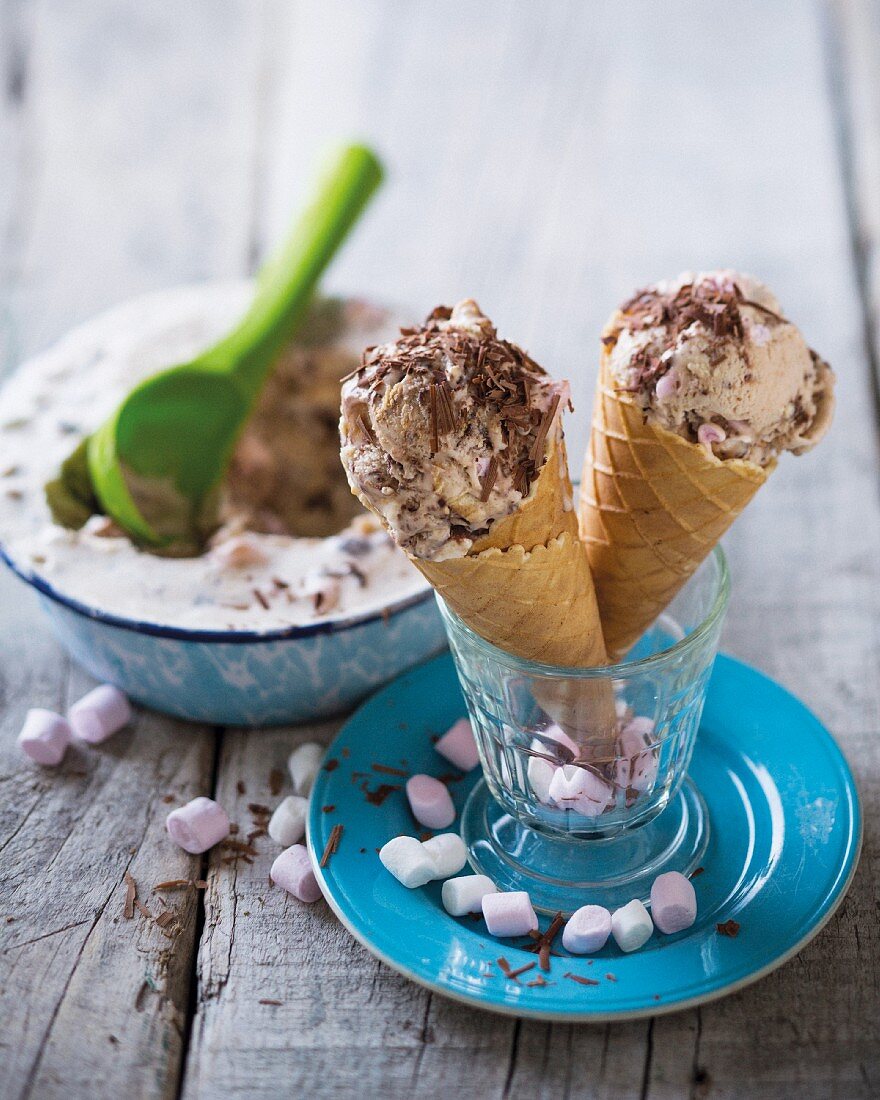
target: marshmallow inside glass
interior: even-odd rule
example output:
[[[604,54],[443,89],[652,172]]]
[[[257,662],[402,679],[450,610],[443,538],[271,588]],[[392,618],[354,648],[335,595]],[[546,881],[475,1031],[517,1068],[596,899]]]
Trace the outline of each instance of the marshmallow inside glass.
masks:
[[[562,432],[562,413],[569,405],[568,384],[554,380],[519,347],[501,338],[473,300],[435,310],[420,329],[404,330],[397,341],[365,350],[361,369],[345,380],[342,392],[342,460],[354,493],[372,510],[435,588],[477,741],[484,775],[461,816],[471,864],[503,890],[527,890],[536,908],[551,912],[597,903],[611,908],[649,894],[652,881],[660,871],[693,869],[705,851],[708,835],[704,803],[686,776],[728,597],[728,574],[721,550],[711,550],[622,660],[609,664],[587,550],[581,539]]]

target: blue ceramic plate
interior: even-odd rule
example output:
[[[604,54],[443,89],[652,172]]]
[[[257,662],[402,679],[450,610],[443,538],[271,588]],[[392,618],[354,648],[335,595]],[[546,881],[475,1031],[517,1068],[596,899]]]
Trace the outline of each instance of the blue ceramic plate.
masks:
[[[724,656],[717,659],[690,773],[707,801],[712,829],[703,872],[694,878],[700,913],[695,927],[672,937],[656,933],[642,950],[624,956],[611,941],[596,957],[553,958],[547,986],[529,986],[537,967],[513,981],[504,978],[495,960],[503,955],[513,970],[537,958],[521,949],[529,942],[490,938],[481,919],[448,917],[440,903],[440,882],[412,891],[401,886],[380,864],[376,850],[395,834],[420,832],[410,815],[403,790],[405,776],[419,771],[439,776],[456,771],[433,750],[431,739],[466,712],[450,656],[443,656],[403,676],[364,705],[344,727],[333,744],[311,800],[309,841],[319,859],[335,823],[344,826],[338,849],[318,876],[327,900],[345,926],[376,956],[408,977],[440,993],[491,1010],[546,1019],[599,1021],[630,1018],[693,1006],[741,988],[783,964],[819,932],[843,898],[857,864],[862,824],[853,777],[833,738],[801,703],[762,674]],[[479,769],[449,782],[458,811],[479,777]],[[715,925],[732,919],[741,924],[736,937],[719,935]],[[581,984],[565,974],[587,978],[599,984]]]

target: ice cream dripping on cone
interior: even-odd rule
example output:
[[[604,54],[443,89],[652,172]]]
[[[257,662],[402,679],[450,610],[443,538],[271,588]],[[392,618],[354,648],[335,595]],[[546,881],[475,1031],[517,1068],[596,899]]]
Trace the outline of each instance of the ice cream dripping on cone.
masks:
[[[623,654],[666,607],[769,476],[783,450],[800,455],[815,445],[826,432],[833,414],[834,372],[806,343],[767,287],[749,276],[719,270],[660,283],[638,292],[612,315],[602,334],[602,354],[591,437],[583,474],[580,505],[581,532],[591,564],[608,652],[613,659]]]
[[[452,610],[478,635],[519,658],[564,667],[593,667],[607,662],[589,563],[580,539],[561,426],[562,411],[569,403],[568,385],[554,380],[516,345],[498,338],[493,324],[470,299],[451,308],[438,307],[421,327],[403,331],[398,341],[365,350],[361,369],[343,381],[340,454],[353,492],[375,513]],[[544,709],[582,742],[615,735],[614,700],[607,685],[584,684],[581,693],[564,684],[555,697],[538,700]]]

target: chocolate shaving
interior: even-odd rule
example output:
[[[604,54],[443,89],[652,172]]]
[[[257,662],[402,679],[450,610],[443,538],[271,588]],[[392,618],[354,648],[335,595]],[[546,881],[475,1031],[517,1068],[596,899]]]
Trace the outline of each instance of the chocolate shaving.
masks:
[[[175,920],[174,915],[171,910],[165,910],[156,917],[156,923],[160,928],[164,928]]]
[[[538,464],[543,457],[546,438],[560,402],[560,395],[555,393],[549,407],[544,414],[534,440],[530,454],[531,461]]]
[[[132,919],[134,915],[134,906],[136,899],[136,883],[129,871],[127,869],[124,873],[124,881],[126,885],[126,895],[123,910],[123,915],[125,919]]]
[[[244,796],[246,793],[246,789],[245,785],[243,781],[239,780],[236,785],[237,792],[240,796]]]
[[[331,831],[319,864],[322,868],[327,865],[332,855],[337,851],[343,830],[343,824],[336,824]]]
[[[268,786],[271,796],[276,797],[282,789],[284,782],[284,772],[277,768],[273,768],[269,773]]]
[[[262,592],[258,588],[253,588],[253,594],[260,605],[266,610],[270,610],[270,604]]]
[[[522,974],[531,970],[537,965],[534,961],[529,963],[525,964],[514,970],[510,970],[506,972],[506,978],[515,980]]]
[[[271,817],[272,813],[271,809],[263,804],[255,803],[248,803],[248,809],[255,817]]]
[[[725,922],[716,924],[716,932],[720,935],[730,938],[735,938],[739,933],[741,927],[740,923],[733,919],[729,919]]]
[[[333,772],[339,765],[338,759],[334,758],[329,758],[323,765],[323,770],[329,773]]]
[[[571,972],[566,972],[563,976],[568,979],[585,986],[597,986],[601,983],[597,980],[578,975]]]
[[[690,873],[689,878],[692,879],[698,876],[704,872],[705,868],[702,866],[698,866]]]
[[[388,765],[373,763],[371,766],[372,770],[379,773],[392,775],[407,778],[408,776],[408,772]]]
[[[376,806],[381,806],[389,796],[391,794],[402,789],[401,785],[396,785],[384,783],[380,784],[375,788],[370,788],[367,781],[364,780],[361,785],[361,790],[364,792],[367,802]]]
[[[188,879],[177,879],[167,880],[154,885],[153,891],[175,890],[191,886],[193,883]]]
[[[605,974],[606,979],[612,982],[616,983],[617,979],[615,975],[609,972]]]
[[[533,979],[524,984],[528,987],[545,987],[554,983],[548,983],[546,979],[540,974]]]
[[[329,813],[336,809],[335,804],[329,804],[321,807],[323,813]]]
[[[505,977],[510,977],[511,972],[510,963],[502,956],[497,958],[496,962]]]
[[[480,499],[483,503],[487,502],[496,481],[498,473],[498,463],[496,458],[493,454],[489,460],[487,469],[480,482],[481,490]]]
[[[281,1006],[283,1002],[275,999],[263,998],[258,1001],[259,1005],[276,1006]]]
[[[134,902],[135,906],[142,915],[149,919],[152,919],[152,914],[146,905],[139,899],[135,897]]]

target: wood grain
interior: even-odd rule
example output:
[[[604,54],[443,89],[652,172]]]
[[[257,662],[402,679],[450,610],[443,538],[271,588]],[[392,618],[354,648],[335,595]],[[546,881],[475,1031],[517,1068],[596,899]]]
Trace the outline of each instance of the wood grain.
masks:
[[[333,270],[333,284],[412,305],[415,315],[442,301],[473,293],[503,330],[573,383],[577,410],[568,438],[575,465],[586,441],[597,332],[614,303],[638,284],[688,267],[739,266],[765,278],[840,378],[838,423],[817,454],[784,462],[728,539],[735,587],[725,646],[795,689],[840,738],[859,780],[867,824],[863,860],[849,896],[824,932],[795,959],[752,988],[701,1009],[632,1024],[569,1027],[495,1017],[437,998],[378,964],[342,930],[323,903],[306,908],[267,884],[275,846],[260,836],[253,864],[212,853],[202,921],[194,894],[174,898],[183,928],[172,946],[144,917],[120,918],[125,867],[142,884],[194,867],[163,840],[164,796],[206,792],[215,748],[210,734],[141,713],[136,728],[50,776],[20,762],[11,741],[27,705],[61,706],[84,686],[35,617],[22,588],[0,578],[0,1012],[0,1092],[5,1096],[84,1096],[128,1092],[186,1099],[275,1096],[286,1090],[342,1098],[373,1091],[389,1097],[438,1096],[455,1089],[486,1097],[872,1097],[880,1091],[880,937],[875,912],[880,890],[880,587],[877,412],[871,365],[877,363],[878,108],[880,91],[879,6],[866,0],[818,3],[554,2],[513,8],[501,0],[437,5],[345,0],[209,0],[165,10],[124,0],[9,0],[0,9],[0,334],[0,357],[30,352],[91,312],[127,294],[202,275],[240,273],[284,228],[321,146],[357,134],[377,143],[390,162],[389,184]],[[221,735],[215,791],[247,833],[250,801],[274,805],[268,778],[299,738],[331,735],[333,727]]]

